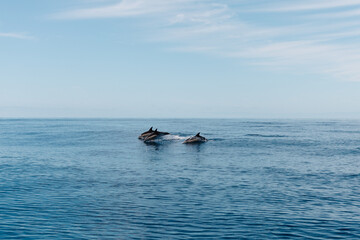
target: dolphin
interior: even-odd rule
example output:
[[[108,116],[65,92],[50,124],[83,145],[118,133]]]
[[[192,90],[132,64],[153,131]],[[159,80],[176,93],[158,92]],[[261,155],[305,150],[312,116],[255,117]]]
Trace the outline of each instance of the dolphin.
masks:
[[[201,136],[200,137],[200,132],[198,133],[194,136],[187,139],[182,143],[187,144],[203,143],[207,141],[208,141],[205,137]]]
[[[153,133],[154,132],[156,132],[152,129],[154,128],[152,126],[148,131],[144,132],[137,138],[142,139],[143,139],[147,136]]]
[[[154,140],[165,135],[167,135],[170,133],[166,132],[161,132],[156,129],[156,130],[152,132],[152,133],[145,136],[143,140],[146,142],[147,141]]]

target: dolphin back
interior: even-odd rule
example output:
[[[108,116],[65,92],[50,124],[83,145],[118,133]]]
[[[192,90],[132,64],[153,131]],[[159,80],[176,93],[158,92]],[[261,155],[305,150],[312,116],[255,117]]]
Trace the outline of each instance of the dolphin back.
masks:
[[[205,137],[201,136],[200,137],[200,132],[194,136],[187,139],[183,142],[184,144],[199,143],[203,143],[207,141],[207,139]]]

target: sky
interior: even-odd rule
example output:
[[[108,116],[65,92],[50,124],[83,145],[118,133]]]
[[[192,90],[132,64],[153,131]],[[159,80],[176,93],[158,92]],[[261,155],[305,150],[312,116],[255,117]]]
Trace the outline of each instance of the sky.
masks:
[[[0,118],[81,118],[86,117],[103,118],[360,118],[360,0],[146,0],[1,0],[0,5]]]

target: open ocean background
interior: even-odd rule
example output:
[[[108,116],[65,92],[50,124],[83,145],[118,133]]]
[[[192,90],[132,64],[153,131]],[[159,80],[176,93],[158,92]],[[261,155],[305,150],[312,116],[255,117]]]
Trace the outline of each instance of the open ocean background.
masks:
[[[256,239],[295,239],[360,239],[360,121],[348,120],[295,120],[145,119],[0,119],[0,239]],[[148,145],[136,138],[151,126],[174,135]],[[183,139],[200,132],[211,141],[200,145],[181,145]]]

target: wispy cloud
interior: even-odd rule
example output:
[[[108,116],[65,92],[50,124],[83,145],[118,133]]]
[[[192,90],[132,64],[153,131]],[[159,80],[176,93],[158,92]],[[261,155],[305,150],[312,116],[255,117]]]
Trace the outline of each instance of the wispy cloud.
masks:
[[[328,13],[316,14],[312,17],[321,18],[326,18],[330,19],[343,18],[356,17],[360,15],[360,6],[359,8],[352,10],[343,11],[332,13]]]
[[[8,33],[0,32],[0,37],[14,38],[19,39],[25,39],[30,40],[35,38],[33,37],[23,33]]]
[[[336,0],[312,0],[300,1],[297,0],[293,1],[286,1],[280,5],[279,3],[277,6],[275,2],[275,6],[261,7],[256,9],[255,11],[259,11],[280,12],[299,11],[316,10],[321,10],[334,8],[345,7],[350,7],[358,5],[360,5],[360,1],[358,0],[340,0],[342,1]]]
[[[124,0],[115,4],[94,8],[90,8],[74,10],[66,12],[55,14],[53,17],[61,19],[75,19],[98,18],[125,17],[143,15],[148,14],[161,13],[178,8],[181,3],[189,2],[189,0],[171,0],[173,1],[155,0],[150,1],[142,0]]]
[[[300,69],[320,73],[343,80],[360,81],[360,44],[357,40],[360,23],[344,19],[328,22],[335,16],[353,16],[359,14],[358,10],[349,10],[350,7],[360,6],[360,0],[308,0],[304,1],[296,0],[290,2],[281,0],[272,2],[245,0],[239,2],[231,0],[220,1],[214,0],[151,0],[125,0],[108,5],[104,3],[100,7],[79,9],[55,14],[54,17],[60,19],[117,18],[133,17],[144,18],[144,24],[152,29],[152,35],[148,39],[173,43],[172,49],[179,51],[188,51],[206,53],[247,60],[249,63],[259,65],[277,68]],[[149,25],[149,18],[154,20]],[[314,15],[319,15],[315,20]]]

